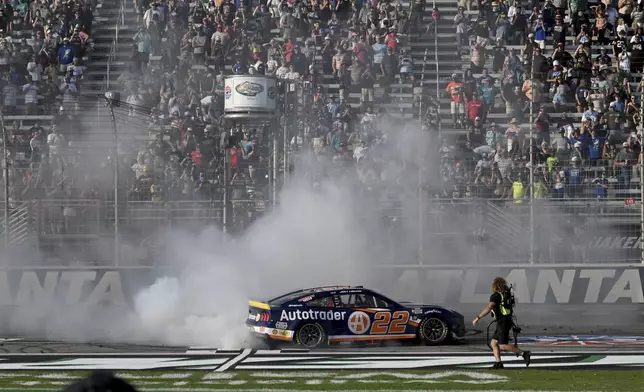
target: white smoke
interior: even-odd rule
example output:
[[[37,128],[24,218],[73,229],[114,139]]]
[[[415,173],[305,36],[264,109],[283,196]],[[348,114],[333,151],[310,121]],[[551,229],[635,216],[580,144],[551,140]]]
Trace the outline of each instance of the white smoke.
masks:
[[[244,321],[247,314],[247,300],[251,298],[265,300],[272,296],[295,289],[321,285],[364,284],[370,274],[367,246],[365,235],[375,229],[359,226],[353,206],[355,201],[350,192],[337,184],[325,183],[321,189],[315,190],[300,183],[292,186],[282,194],[280,206],[271,214],[259,221],[241,237],[235,239],[222,235],[218,229],[210,228],[195,237],[186,233],[172,232],[173,240],[168,243],[173,264],[183,272],[177,277],[163,277],[136,296],[132,325],[140,324],[148,339],[174,345],[206,345],[222,348],[236,348],[249,344]]]

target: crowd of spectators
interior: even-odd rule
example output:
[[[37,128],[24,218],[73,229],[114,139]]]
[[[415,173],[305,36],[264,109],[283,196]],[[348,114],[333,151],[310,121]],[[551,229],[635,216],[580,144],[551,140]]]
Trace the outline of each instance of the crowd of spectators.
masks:
[[[389,118],[382,106],[392,102],[391,87],[393,83],[406,83],[412,88],[418,84],[412,73],[413,61],[405,49],[409,33],[425,27],[418,16],[420,7],[413,10],[388,2],[371,3],[358,1],[310,2],[237,3],[230,1],[188,4],[182,1],[163,3],[140,0],[135,3],[140,25],[134,37],[130,70],[119,79],[127,90],[127,102],[132,116],[149,112],[150,130],[157,140],[138,150],[132,164],[133,176],[129,194],[130,200],[191,200],[210,197],[219,200],[224,167],[229,166],[234,199],[251,198],[265,189],[272,133],[284,128],[288,129],[288,153],[294,155],[287,161],[293,164],[301,150],[313,150],[318,160],[326,159],[345,168],[354,166],[340,163],[365,162],[370,153],[370,147],[384,144],[384,134],[378,126],[382,118]],[[270,74],[278,79],[280,95],[280,120],[269,124],[237,125],[223,119],[225,74]],[[286,154],[280,153],[280,168]]]
[[[46,196],[57,188],[42,185],[62,181],[62,175],[50,175],[54,173],[60,173],[65,169],[61,154],[72,134],[63,135],[61,131],[79,111],[79,97],[85,69],[85,62],[94,46],[91,36],[96,2],[75,0],[59,1],[42,0],[36,1],[3,1],[0,5],[0,89],[4,127],[0,140],[3,168],[6,154],[9,167],[10,200],[16,201],[34,196]],[[27,194],[39,187],[45,195]]]
[[[521,1],[506,2],[502,0],[493,2],[463,3],[453,21],[455,35],[462,46],[470,44],[469,65],[462,73],[454,73],[444,92],[450,102],[451,123],[444,126],[467,130],[459,145],[445,141],[441,149],[445,196],[464,197],[482,196],[507,198],[521,204],[532,192],[535,198],[588,198],[605,199],[615,192],[627,195],[637,174],[641,136],[641,95],[643,86],[644,44],[641,5],[628,0],[595,2],[561,1],[532,2],[530,11]],[[477,7],[472,18],[464,10]],[[529,166],[531,144],[533,167]],[[531,169],[535,183],[530,187]],[[530,139],[530,126],[534,137]]]
[[[4,1],[0,7],[0,72],[2,79],[0,83],[4,115],[26,115],[49,114],[57,112],[62,106],[69,111],[76,109],[84,67],[83,60],[92,49],[93,45],[90,35],[94,18],[92,2],[86,1]]]
[[[234,193],[236,199],[252,198],[266,189],[272,131],[286,126],[290,134],[289,154],[311,149],[318,159],[338,163],[355,162],[351,169],[364,183],[382,177],[383,162],[376,162],[375,152],[388,143],[386,128],[397,122],[387,112],[394,83],[406,83],[413,92],[412,102],[424,101],[428,109],[422,118],[426,130],[439,127],[434,104],[425,100],[413,71],[413,60],[408,51],[409,34],[429,34],[439,19],[437,8],[424,19],[424,2],[415,2],[408,8],[390,2],[364,3],[357,1],[329,2],[201,2],[137,0],[134,4],[139,26],[132,38],[132,54],[128,72],[120,76],[130,116],[148,117],[154,141],[135,150],[127,184],[129,200],[219,200],[226,166],[233,184],[244,185]],[[531,11],[524,11],[521,2],[463,2],[453,20],[459,55],[469,43],[468,70],[454,73],[444,92],[450,102],[451,124],[444,123],[443,142],[438,144],[443,182],[439,196],[509,198],[521,203],[531,191],[536,198],[608,197],[610,189],[628,191],[636,170],[640,140],[640,73],[644,64],[644,43],[640,33],[641,7],[597,3],[586,9],[575,2],[535,3]],[[5,13],[9,15],[0,48],[0,67],[4,70],[2,86],[4,115],[58,112],[59,116],[75,111],[83,71],[82,58],[91,47],[92,3],[59,2],[5,3]],[[280,80],[281,100],[289,102],[278,123],[237,126],[223,118],[224,77],[229,74],[271,74]],[[7,125],[10,160],[30,164],[55,155],[56,146],[66,142],[56,127]],[[465,136],[455,141],[449,136],[460,129],[466,129]],[[535,137],[530,140],[528,128],[531,122]],[[472,18],[466,10],[475,9],[478,15]],[[535,183],[530,187],[529,176],[534,173]],[[22,91],[26,105],[18,104]],[[530,167],[530,145],[534,167]]]

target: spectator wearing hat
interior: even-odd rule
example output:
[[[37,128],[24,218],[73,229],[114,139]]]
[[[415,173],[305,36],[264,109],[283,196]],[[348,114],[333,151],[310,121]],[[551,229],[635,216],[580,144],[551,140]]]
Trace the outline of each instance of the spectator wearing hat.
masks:
[[[480,116],[484,119],[487,119],[487,114],[493,111],[495,107],[495,102],[498,90],[494,84],[494,78],[482,78],[478,91],[484,102],[484,109]]]
[[[451,100],[451,111],[453,126],[456,127],[460,122],[465,111],[464,102],[465,98],[463,92],[464,83],[460,79],[457,74],[453,74],[450,82],[447,86],[445,91],[449,96]]]
[[[76,51],[70,43],[69,38],[64,38],[63,43],[59,49],[58,48],[57,54],[58,62],[60,66],[60,72],[65,72],[68,65],[72,63],[74,58],[76,55]]]
[[[567,193],[569,197],[574,198],[583,197],[583,190],[584,178],[585,174],[584,170],[580,165],[579,149],[581,148],[581,143],[576,141],[575,147],[576,149],[571,159],[571,167],[564,170],[565,175],[565,179],[567,186]]]
[[[457,54],[460,56],[463,46],[466,46],[467,42],[468,34],[469,16],[464,13],[464,8],[459,6],[457,13],[454,17],[453,22],[456,31],[457,47]]]
[[[631,148],[630,142],[627,141],[622,144],[622,149],[617,154],[613,163],[613,170],[616,175],[618,180],[617,189],[622,190],[629,189],[632,176],[632,166],[636,160],[635,154]]]

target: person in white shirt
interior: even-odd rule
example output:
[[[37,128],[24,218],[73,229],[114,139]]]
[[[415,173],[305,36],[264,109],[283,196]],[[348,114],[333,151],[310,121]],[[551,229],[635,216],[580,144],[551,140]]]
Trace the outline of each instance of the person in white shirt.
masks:
[[[627,74],[630,75],[631,71],[631,63],[629,54],[624,51],[619,54],[618,59],[619,66],[620,70],[621,70]]]
[[[65,138],[59,133],[57,128],[55,124],[51,127],[51,133],[47,137],[47,144],[49,148],[49,153],[51,158],[58,159],[62,154],[62,150],[66,144]]]
[[[33,136],[30,141],[31,157],[31,162],[40,162],[42,158],[43,147],[43,143],[40,132],[35,132]]]
[[[277,60],[277,56],[273,56],[270,60],[267,61],[266,66],[266,75],[275,75],[275,73],[279,66],[279,64]]]
[[[288,80],[299,80],[302,78],[301,74],[295,71],[293,65],[290,65],[289,67],[289,71],[285,74],[284,78]]]
[[[152,3],[151,5],[150,3],[150,8],[145,11],[143,18],[146,28],[149,28],[152,21],[154,17],[154,15],[156,15],[160,23],[161,19],[161,16],[157,8],[157,7],[156,3]]]
[[[75,84],[71,83],[71,77],[66,77],[64,82],[60,85],[60,90],[63,96],[63,106],[65,111],[70,112],[76,110],[77,102],[77,95],[78,91]]]
[[[82,78],[83,73],[83,69],[84,68],[79,65],[79,59],[74,57],[73,64],[68,67],[68,72],[70,75],[70,81],[76,86],[77,90],[80,90],[80,82]]]
[[[206,37],[203,33],[201,29],[197,29],[197,36],[192,38],[191,43],[193,50],[193,57],[197,65],[203,65],[205,62],[205,51]]]
[[[9,82],[4,88],[2,93],[4,98],[4,106],[3,110],[5,115],[12,114],[16,113],[17,102],[17,98],[18,90],[16,86]]]
[[[22,86],[22,90],[25,95],[26,113],[29,115],[34,115],[38,114],[38,82],[33,82],[29,83]]]
[[[278,79],[286,79],[286,76],[289,71],[289,68],[284,64],[283,64],[276,70],[275,75]]]
[[[37,59],[35,54],[33,57],[32,55],[32,59],[27,65],[27,70],[31,76],[31,80],[35,82],[40,82],[41,80],[43,69],[41,64],[36,61]]]

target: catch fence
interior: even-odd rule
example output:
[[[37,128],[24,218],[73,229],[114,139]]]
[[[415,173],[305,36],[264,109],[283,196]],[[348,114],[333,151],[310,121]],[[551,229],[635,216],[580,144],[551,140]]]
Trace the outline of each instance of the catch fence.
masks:
[[[386,235],[386,264],[421,264],[430,265],[506,263],[632,263],[641,261],[642,250],[640,201],[635,199],[617,200],[578,199],[572,200],[536,200],[534,206],[534,222],[530,222],[530,204],[516,204],[512,200],[456,199],[428,199],[423,201],[422,225],[418,220],[417,210],[396,201],[388,201],[361,211],[378,218]],[[76,252],[97,262],[109,264],[113,250],[106,245],[114,241],[114,201],[90,199],[42,199],[10,203],[9,229],[4,246],[16,252],[26,249],[36,249],[59,257]],[[132,257],[150,261],[162,250],[168,228],[196,234],[207,226],[233,233],[240,233],[272,207],[262,199],[248,200],[231,200],[152,202],[127,201],[120,204],[121,249],[128,249],[124,258]],[[6,221],[2,215],[0,230],[4,234]]]

